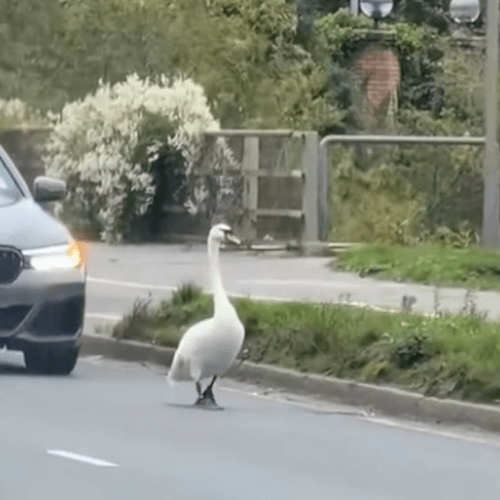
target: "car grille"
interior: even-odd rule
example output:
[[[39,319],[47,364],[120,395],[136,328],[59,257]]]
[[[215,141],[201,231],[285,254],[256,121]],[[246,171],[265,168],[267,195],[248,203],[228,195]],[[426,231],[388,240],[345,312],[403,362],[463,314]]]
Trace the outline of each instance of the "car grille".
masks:
[[[81,327],[83,323],[84,297],[72,297],[64,301],[55,303],[49,303],[43,306],[29,326],[29,331],[34,334],[41,336],[64,335],[74,335]]]
[[[0,308],[0,332],[7,332],[12,331],[17,328],[26,316],[32,307],[28,305],[18,305],[2,308]]]
[[[21,253],[16,250],[10,248],[4,247],[0,247],[0,284],[9,284],[16,280],[20,273],[22,269],[23,263],[23,258]]]

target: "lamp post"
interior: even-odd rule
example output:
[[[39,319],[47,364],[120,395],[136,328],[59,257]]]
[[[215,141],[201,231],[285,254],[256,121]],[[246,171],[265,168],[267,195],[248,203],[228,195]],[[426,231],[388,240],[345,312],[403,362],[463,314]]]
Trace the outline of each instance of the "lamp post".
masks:
[[[486,56],[485,79],[484,85],[485,91],[485,107],[484,111],[485,129],[485,151],[483,171],[484,192],[482,238],[483,245],[492,248],[500,248],[500,190],[498,168],[498,106],[499,30],[498,26],[499,18],[499,11],[498,0],[487,0]],[[388,15],[393,7],[393,0],[350,0],[351,12],[354,16],[358,14],[358,2],[361,10],[365,15],[374,18],[376,25],[378,20]],[[479,0],[450,0],[450,14],[457,23],[472,23],[478,19],[480,12]]]
[[[359,0],[350,0],[350,9],[351,15],[356,16],[358,16],[359,12]]]
[[[484,246],[492,248],[498,248],[500,244],[500,215],[498,163],[498,77],[499,55],[498,51],[499,35],[498,29],[499,15],[498,0],[488,0],[487,7],[487,13],[485,79],[484,85],[485,99],[484,117],[485,121],[485,151],[483,171],[484,192],[482,240]],[[452,0],[450,4],[450,13],[456,22],[462,23],[467,22],[473,22],[478,19],[480,11],[479,0]]]
[[[360,0],[359,3],[360,10],[367,16],[373,18],[375,22],[376,28],[379,20],[389,15],[392,10],[393,6],[393,0]],[[351,0],[352,2],[356,0]]]
[[[484,246],[498,249],[500,241],[500,227],[499,220],[500,216],[498,168],[498,119],[497,115],[498,105],[498,77],[499,55],[498,48],[499,38],[498,29],[499,13],[498,0],[488,0],[487,9],[487,36],[485,83],[485,118],[486,140],[484,170],[484,196],[482,236]]]

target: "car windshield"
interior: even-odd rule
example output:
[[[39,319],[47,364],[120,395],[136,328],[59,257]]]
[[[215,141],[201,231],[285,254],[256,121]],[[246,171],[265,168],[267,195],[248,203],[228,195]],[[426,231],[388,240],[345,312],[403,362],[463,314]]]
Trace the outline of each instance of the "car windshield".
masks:
[[[4,195],[6,194],[10,195],[15,194],[20,194],[19,188],[5,165],[0,160],[0,195]]]

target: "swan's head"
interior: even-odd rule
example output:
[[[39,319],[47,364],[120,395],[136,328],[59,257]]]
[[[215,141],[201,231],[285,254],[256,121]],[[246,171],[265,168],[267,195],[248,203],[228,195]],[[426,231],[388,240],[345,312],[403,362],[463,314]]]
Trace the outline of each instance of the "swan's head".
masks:
[[[219,243],[233,243],[237,245],[241,245],[241,241],[233,234],[231,227],[225,224],[217,224],[211,228],[209,235],[209,240],[213,241],[217,241]]]

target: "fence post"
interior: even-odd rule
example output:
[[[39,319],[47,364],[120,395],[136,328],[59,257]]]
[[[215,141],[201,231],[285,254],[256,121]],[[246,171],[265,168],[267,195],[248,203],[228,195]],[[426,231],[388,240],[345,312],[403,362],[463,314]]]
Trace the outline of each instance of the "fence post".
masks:
[[[244,178],[243,203],[245,211],[245,215],[242,226],[243,234],[243,239],[247,241],[253,241],[256,237],[256,230],[258,199],[258,175],[252,175],[249,171],[257,171],[259,168],[259,136],[244,136],[242,168]]]
[[[323,144],[323,140],[319,143],[318,162],[318,225],[319,241],[328,241],[329,217],[329,205],[328,201],[329,187],[328,157],[327,153],[327,149]]]
[[[303,234],[303,242],[316,242],[320,240],[318,210],[319,212],[319,201],[320,187],[318,175],[318,162],[319,140],[317,132],[305,132],[301,135],[304,139],[303,143],[302,162],[302,170],[305,175],[305,179],[302,206],[302,210],[304,214],[305,222]]]

